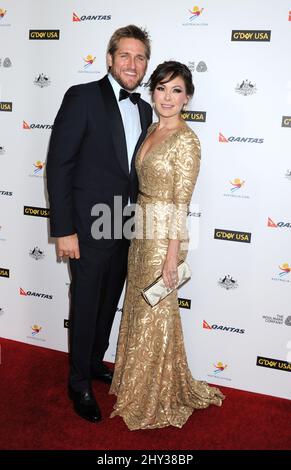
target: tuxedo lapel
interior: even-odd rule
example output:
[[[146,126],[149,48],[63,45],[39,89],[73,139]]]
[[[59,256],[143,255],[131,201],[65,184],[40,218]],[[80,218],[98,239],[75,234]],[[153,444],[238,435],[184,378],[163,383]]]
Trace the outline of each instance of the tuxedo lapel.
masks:
[[[107,111],[109,124],[115,151],[119,163],[126,174],[129,175],[128,160],[127,152],[126,139],[120,111],[112,88],[107,76],[99,81],[99,84],[104,102],[105,107]]]

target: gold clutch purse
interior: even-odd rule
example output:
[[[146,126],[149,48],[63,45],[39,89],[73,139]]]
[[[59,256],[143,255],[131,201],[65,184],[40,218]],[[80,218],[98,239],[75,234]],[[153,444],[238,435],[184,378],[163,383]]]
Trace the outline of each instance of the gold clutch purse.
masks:
[[[191,275],[191,270],[189,266],[185,261],[178,262],[178,285],[174,288],[167,288],[164,283],[162,276],[160,276],[152,283],[141,291],[141,294],[148,304],[153,307],[159,303],[163,299],[172,292],[183,284],[190,279]]]

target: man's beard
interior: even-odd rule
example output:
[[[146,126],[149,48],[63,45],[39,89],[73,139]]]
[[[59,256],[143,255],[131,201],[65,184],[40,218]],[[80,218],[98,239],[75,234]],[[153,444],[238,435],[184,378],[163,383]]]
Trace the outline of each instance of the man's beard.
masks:
[[[135,86],[130,86],[123,81],[120,77],[115,76],[114,71],[113,73],[110,69],[109,72],[120,86],[125,89],[129,91],[133,91],[134,90],[141,84],[142,80],[142,78],[137,80],[134,85]]]

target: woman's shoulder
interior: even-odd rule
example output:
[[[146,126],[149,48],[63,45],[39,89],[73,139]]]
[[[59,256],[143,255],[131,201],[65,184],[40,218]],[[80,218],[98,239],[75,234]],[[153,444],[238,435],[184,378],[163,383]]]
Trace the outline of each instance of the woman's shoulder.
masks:
[[[185,123],[180,134],[181,141],[188,144],[199,148],[200,151],[200,141],[198,137],[192,128],[191,128]]]
[[[185,137],[192,138],[194,140],[198,140],[199,142],[199,139],[197,135],[191,127],[186,123],[185,123],[182,128],[182,135],[187,136]]]

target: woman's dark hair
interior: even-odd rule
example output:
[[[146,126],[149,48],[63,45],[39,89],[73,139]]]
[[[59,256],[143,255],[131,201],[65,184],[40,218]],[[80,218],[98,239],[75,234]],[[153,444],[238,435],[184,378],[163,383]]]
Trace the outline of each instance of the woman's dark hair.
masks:
[[[192,80],[192,76],[191,72],[187,66],[179,62],[175,61],[166,61],[163,63],[158,65],[152,74],[149,80],[149,88],[152,95],[158,83],[164,84],[179,76],[184,80],[186,90],[186,94],[191,97],[193,96],[195,88]]]

